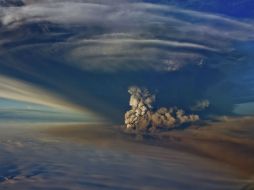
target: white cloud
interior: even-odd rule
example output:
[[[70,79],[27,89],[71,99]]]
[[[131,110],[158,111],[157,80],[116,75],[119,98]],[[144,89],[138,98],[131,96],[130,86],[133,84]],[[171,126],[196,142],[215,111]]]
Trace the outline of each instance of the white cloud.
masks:
[[[238,31],[240,33],[249,35],[241,37],[243,38],[254,37],[250,32],[254,30],[253,21],[248,20],[246,21],[240,21],[220,15],[182,9],[173,6],[163,5],[158,5],[146,3],[129,3],[125,2],[105,3],[92,3],[88,1],[60,1],[38,1],[38,3],[31,3],[21,7],[7,7],[0,9],[1,16],[1,20],[4,25],[17,25],[28,22],[39,21],[47,21],[62,24],[78,24],[83,25],[102,24],[113,27],[117,25],[125,25],[132,28],[138,25],[145,26],[146,24],[150,25],[155,24],[166,24],[170,27],[174,28],[183,27],[190,30],[202,30],[206,27],[213,30],[213,34],[216,30],[220,32],[226,31],[229,34],[233,34]]]
[[[200,61],[206,57],[206,52],[210,52],[214,55],[219,54],[226,54],[234,49],[233,42],[250,40],[254,38],[254,29],[253,20],[239,20],[220,15],[189,10],[182,9],[174,6],[144,3],[143,2],[135,3],[127,1],[67,1],[63,0],[51,1],[39,1],[27,0],[25,6],[19,7],[10,7],[0,8],[0,19],[5,28],[14,30],[24,24],[43,21],[56,24],[70,28],[79,27],[81,31],[84,30],[83,34],[86,34],[84,27],[98,27],[102,29],[102,32],[83,37],[80,31],[75,34],[71,38],[60,44],[57,48],[66,50],[65,54],[69,62],[83,69],[90,70],[118,71],[124,69],[130,69],[130,70],[151,68],[158,70],[174,71],[179,69],[186,65],[195,63],[198,65]],[[180,53],[185,56],[180,57]],[[177,55],[172,55],[177,52]]]
[[[122,38],[120,39],[85,39],[81,41],[82,43],[87,44],[85,43],[98,44],[105,44],[109,45],[114,44],[118,44],[137,45],[146,45],[157,46],[155,45],[162,46],[167,46],[172,47],[185,48],[202,49],[212,51],[217,51],[216,49],[208,47],[207,46],[193,43],[183,42],[166,40],[150,39],[136,39],[126,38]]]

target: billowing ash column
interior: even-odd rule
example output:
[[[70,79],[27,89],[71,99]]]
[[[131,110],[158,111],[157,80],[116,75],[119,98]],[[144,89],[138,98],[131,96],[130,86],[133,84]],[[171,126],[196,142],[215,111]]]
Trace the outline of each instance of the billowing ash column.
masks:
[[[137,129],[138,128],[142,129],[143,128],[145,129],[150,124],[151,118],[152,104],[155,100],[155,96],[150,94],[146,89],[143,90],[137,87],[130,87],[128,91],[131,95],[129,105],[130,105],[132,109],[125,113],[125,123],[127,128]]]
[[[155,111],[154,112],[152,104],[153,104],[155,100],[155,95],[150,94],[147,89],[141,89],[138,87],[130,87],[128,91],[131,95],[129,105],[131,106],[131,110],[127,111],[125,115],[125,127],[128,129],[142,131],[151,131],[155,129],[162,128],[173,128],[185,123],[193,122],[199,120],[199,116],[193,114],[189,115],[185,115],[184,111],[175,107],[167,109],[168,108],[161,108]]]

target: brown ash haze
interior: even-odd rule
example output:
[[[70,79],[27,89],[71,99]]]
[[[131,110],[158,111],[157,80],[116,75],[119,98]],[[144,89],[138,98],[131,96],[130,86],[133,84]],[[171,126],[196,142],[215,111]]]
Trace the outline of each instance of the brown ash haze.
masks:
[[[254,0],[71,0],[0,0],[0,190],[163,190],[250,190],[254,189],[254,55]]]

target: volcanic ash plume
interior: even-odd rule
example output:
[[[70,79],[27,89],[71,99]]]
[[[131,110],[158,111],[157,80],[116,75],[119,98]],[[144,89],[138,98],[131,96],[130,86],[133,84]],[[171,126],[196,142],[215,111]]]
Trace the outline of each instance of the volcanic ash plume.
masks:
[[[158,110],[154,110],[152,105],[155,100],[155,95],[150,94],[147,89],[141,89],[137,87],[130,87],[128,91],[131,95],[129,105],[131,106],[131,110],[130,110],[125,113],[125,126],[127,129],[141,131],[152,131],[157,129],[166,128],[164,129],[170,128],[174,128],[179,126],[185,123],[193,122],[199,120],[199,116],[194,114],[188,115],[185,114],[184,110],[176,108],[177,107],[171,108],[159,108]]]

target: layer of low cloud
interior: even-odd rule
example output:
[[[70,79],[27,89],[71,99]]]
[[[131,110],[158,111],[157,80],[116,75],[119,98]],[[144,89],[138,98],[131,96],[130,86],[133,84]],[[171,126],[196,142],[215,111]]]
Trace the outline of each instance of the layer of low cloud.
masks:
[[[175,128],[187,123],[195,122],[199,120],[199,116],[194,114],[188,114],[190,115],[185,114],[185,111],[176,107],[170,108],[164,108],[164,107],[154,110],[153,105],[154,100],[155,102],[155,95],[150,94],[148,90],[139,88],[134,86],[135,87],[130,87],[128,91],[131,94],[130,101],[131,110],[127,111],[125,115],[125,126],[127,130],[144,131],[153,131],[159,129],[168,129]]]

